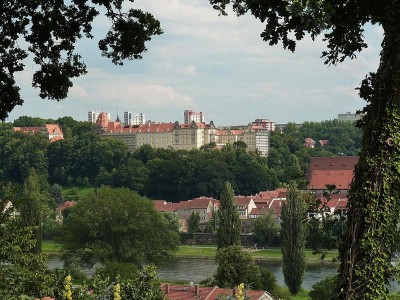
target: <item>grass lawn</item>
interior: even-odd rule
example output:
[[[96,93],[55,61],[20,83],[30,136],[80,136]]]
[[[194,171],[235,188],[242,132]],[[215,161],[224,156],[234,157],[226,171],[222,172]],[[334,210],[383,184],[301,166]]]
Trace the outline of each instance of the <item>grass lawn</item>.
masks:
[[[177,256],[184,256],[203,257],[207,257],[214,258],[216,251],[216,246],[202,246],[198,245],[194,246],[186,245],[180,245],[178,251],[174,254]],[[254,250],[254,249],[244,251],[249,251],[254,258],[259,259],[264,259],[268,258],[277,259],[281,259],[282,257],[280,248],[271,248],[267,249]],[[306,259],[313,260],[319,260],[319,255],[314,255],[311,250],[306,250]],[[337,251],[330,251],[325,258],[325,261],[331,261],[331,259],[337,256]]]
[[[94,188],[95,187],[77,187],[73,186],[75,187],[63,187],[63,191],[62,192],[64,199],[70,201],[74,201],[87,197],[87,195],[93,192]]]
[[[60,249],[60,245],[57,244],[53,241],[47,240],[43,240],[42,243],[42,251],[46,253],[58,253]]]

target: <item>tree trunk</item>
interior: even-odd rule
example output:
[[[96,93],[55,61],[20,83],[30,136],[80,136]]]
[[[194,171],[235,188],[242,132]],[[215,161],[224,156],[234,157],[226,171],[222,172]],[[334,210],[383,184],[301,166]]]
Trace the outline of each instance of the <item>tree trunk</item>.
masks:
[[[360,89],[360,96],[367,100],[368,104],[364,110],[365,115],[359,124],[363,131],[363,142],[362,149],[349,196],[348,226],[340,251],[340,299],[387,299],[387,292],[386,285],[392,274],[393,268],[390,262],[392,249],[396,234],[399,212],[400,182],[400,153],[399,149],[400,141],[400,35],[399,24],[396,20],[397,9],[393,9],[386,22],[383,26],[385,33],[382,48],[380,65],[376,73],[371,75],[364,80]]]

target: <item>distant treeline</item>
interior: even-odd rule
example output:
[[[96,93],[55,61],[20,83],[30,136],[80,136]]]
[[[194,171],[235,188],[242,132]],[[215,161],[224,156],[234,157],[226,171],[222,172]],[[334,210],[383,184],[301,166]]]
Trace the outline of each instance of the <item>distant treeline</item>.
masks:
[[[12,131],[12,124],[0,124],[0,180],[22,183],[26,180],[30,169],[34,168],[39,176],[50,183],[65,186],[95,186],[108,185],[112,187],[126,187],[150,198],[174,201],[185,200],[204,195],[218,197],[225,181],[230,181],[236,194],[251,195],[263,190],[273,189],[292,180],[302,181],[310,158],[314,156],[357,155],[360,148],[361,132],[350,122],[329,121],[304,123],[299,129],[295,124],[288,124],[282,133],[273,132],[271,136],[271,146],[269,158],[262,157],[257,153],[250,153],[246,151],[244,143],[234,143],[219,150],[210,145],[194,150],[155,149],[145,145],[132,153],[128,152],[127,147],[122,141],[109,138],[101,138],[96,127],[92,123],[75,121],[70,117],[65,117],[54,120],[47,120],[23,116],[14,121],[14,126],[39,126],[46,123],[59,123],[66,139],[51,143],[41,134],[33,135]],[[314,149],[304,147],[304,137],[312,137],[317,143]],[[329,140],[329,144],[323,147],[318,144],[319,139]]]

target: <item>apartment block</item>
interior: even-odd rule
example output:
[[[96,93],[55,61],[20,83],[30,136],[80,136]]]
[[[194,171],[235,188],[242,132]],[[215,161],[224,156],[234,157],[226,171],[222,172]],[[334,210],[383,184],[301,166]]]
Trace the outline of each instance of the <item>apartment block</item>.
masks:
[[[191,124],[192,122],[199,123],[204,123],[204,116],[203,112],[197,112],[190,110],[185,110],[184,113],[184,124]]]
[[[127,126],[138,125],[145,124],[145,115],[144,113],[140,113],[130,112],[126,111],[128,112],[124,112],[124,125]]]

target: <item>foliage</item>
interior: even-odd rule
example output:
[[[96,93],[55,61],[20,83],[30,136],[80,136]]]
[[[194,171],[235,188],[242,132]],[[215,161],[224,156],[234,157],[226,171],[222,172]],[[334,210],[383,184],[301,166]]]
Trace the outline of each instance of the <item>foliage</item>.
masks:
[[[200,216],[198,212],[196,213],[193,211],[189,218],[188,222],[189,230],[188,229],[189,234],[193,235],[194,237],[194,233],[199,232],[200,230],[199,226],[200,224]]]
[[[5,180],[18,183],[23,183],[29,175],[30,169],[34,168],[39,176],[47,177],[48,164],[47,157],[47,153],[48,141],[44,135],[38,134],[27,134],[20,132],[14,132],[11,130],[0,130],[0,180]]]
[[[20,227],[21,223],[18,217],[14,216],[14,210],[9,204],[14,192],[9,184],[0,183],[0,299],[15,299],[14,297],[21,295],[25,295],[35,297],[40,297],[50,293],[49,284],[50,279],[47,270],[47,256],[34,250],[37,242],[33,234],[34,227]]]
[[[333,195],[339,193],[335,189],[335,185],[327,185],[327,189],[320,195],[315,194],[307,198],[309,219],[308,223],[307,246],[313,249],[315,254],[320,254],[320,259],[323,260],[329,251],[333,249],[337,249],[339,244],[340,239],[346,226],[346,220],[345,215],[342,211],[336,210],[332,215],[330,208],[326,205],[331,199]]]
[[[284,280],[292,295],[297,294],[300,290],[305,268],[305,255],[306,209],[304,199],[302,194],[296,187],[294,183],[292,183],[287,192],[287,204],[283,206],[281,217],[282,222],[281,225],[282,229],[281,229],[283,268]]]
[[[240,245],[241,226],[241,222],[239,218],[239,214],[236,207],[234,203],[234,192],[230,184],[226,181],[225,187],[221,194],[220,201],[220,208],[218,212],[218,216],[217,243],[218,249],[231,246]]]
[[[313,283],[312,289],[309,294],[312,300],[333,300],[337,299],[338,281],[338,277],[336,276],[331,276],[333,277],[328,277],[314,284]]]
[[[276,278],[274,274],[268,269],[265,267],[260,267],[260,275],[261,287],[259,287],[260,289],[265,290],[271,293],[278,287]]]
[[[331,156],[351,156],[358,155],[361,145],[362,132],[351,121],[329,120],[320,122],[305,122],[300,125],[289,123],[284,127],[283,132],[275,131],[271,133],[270,150],[268,157],[268,163],[270,167],[278,176],[278,180],[282,183],[289,183],[292,179],[301,184],[305,173],[309,165],[310,157]],[[310,137],[316,141],[315,148],[308,148],[304,146],[304,139]],[[319,140],[328,140],[328,144],[323,146],[318,143]]]
[[[129,9],[126,13],[122,9],[123,0],[84,1],[63,3],[64,1],[53,2],[43,5],[41,1],[36,0],[27,2],[1,1],[2,18],[7,21],[1,23],[1,46],[0,75],[2,84],[0,88],[2,99],[0,106],[0,120],[4,120],[9,112],[17,105],[22,105],[23,102],[14,78],[16,72],[24,71],[25,67],[24,61],[29,55],[33,55],[33,62],[38,66],[33,75],[32,86],[40,89],[39,97],[59,101],[67,97],[69,88],[73,85],[71,79],[87,73],[86,66],[75,49],[76,42],[83,37],[92,38],[92,24],[96,16],[101,12],[105,11],[105,16],[111,21],[111,26],[105,37],[99,41],[99,48],[104,56],[111,59],[114,64],[121,65],[125,59],[138,59],[142,58],[141,54],[146,51],[145,42],[149,41],[153,35],[158,35],[162,33],[159,22],[150,14],[138,9]]]
[[[64,259],[79,257],[82,264],[92,265],[96,262],[104,263],[108,261],[124,262],[139,265],[145,262],[153,262],[158,263],[167,259],[176,248],[179,239],[179,235],[175,228],[171,228],[165,218],[156,211],[152,202],[127,189],[113,189],[106,186],[98,189],[87,198],[81,200],[72,208],[70,213],[63,223],[63,235],[60,240],[63,246]]]
[[[243,251],[241,249],[239,246],[230,246],[218,249],[216,256],[216,260],[218,264],[217,270],[215,276],[215,280],[217,285],[221,287],[233,288],[243,282],[247,286],[252,286],[254,282],[258,281],[258,268],[250,254]]]
[[[274,299],[287,300],[291,300],[292,298],[290,291],[285,287],[277,286],[271,293],[274,298]]]
[[[276,237],[279,232],[279,226],[276,222],[274,212],[273,210],[267,210],[258,218],[254,221],[253,226],[253,237],[254,241],[263,245],[267,245],[271,243],[272,240]]]
[[[62,192],[62,188],[61,186],[57,184],[52,184],[49,190],[50,195],[54,200],[57,205],[63,204],[65,201]]]

